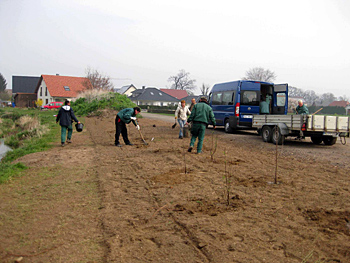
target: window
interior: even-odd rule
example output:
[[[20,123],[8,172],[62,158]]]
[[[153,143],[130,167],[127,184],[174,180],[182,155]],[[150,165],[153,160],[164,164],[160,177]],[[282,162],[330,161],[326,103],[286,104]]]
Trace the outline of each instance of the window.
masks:
[[[217,93],[213,93],[213,96],[212,105],[221,105],[222,96],[222,92],[215,92]]]
[[[46,86],[45,95],[46,96],[48,96],[48,90]]]
[[[42,96],[42,87],[40,87],[40,96]]]
[[[152,95],[154,95],[154,93],[152,92],[149,93]]]
[[[48,104],[48,99],[44,100],[47,102],[44,104]]]
[[[162,96],[162,94],[163,93],[159,92],[159,95]]]
[[[277,93],[277,106],[285,106],[286,100],[286,94],[284,93]]]
[[[233,92],[231,91],[225,91],[227,92],[223,92],[222,103],[222,105],[233,105]]]
[[[259,103],[257,91],[242,91],[241,94],[241,99],[240,104],[243,105],[259,106]]]
[[[70,90],[69,86],[64,86],[65,91],[70,91]]]

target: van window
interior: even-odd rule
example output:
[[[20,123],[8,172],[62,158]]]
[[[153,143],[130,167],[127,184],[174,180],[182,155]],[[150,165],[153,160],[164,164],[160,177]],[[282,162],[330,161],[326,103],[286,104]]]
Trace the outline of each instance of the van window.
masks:
[[[212,105],[221,105],[222,97],[222,92],[215,92],[214,94],[213,92],[213,96]]]
[[[277,93],[277,106],[285,106],[286,100],[286,94],[284,93]]]
[[[222,105],[233,105],[233,93],[234,95],[233,91],[225,91],[227,92],[223,92],[222,101]]]
[[[257,91],[242,91],[241,94],[241,99],[240,104],[242,105],[246,105],[259,106],[259,102],[258,95]]]

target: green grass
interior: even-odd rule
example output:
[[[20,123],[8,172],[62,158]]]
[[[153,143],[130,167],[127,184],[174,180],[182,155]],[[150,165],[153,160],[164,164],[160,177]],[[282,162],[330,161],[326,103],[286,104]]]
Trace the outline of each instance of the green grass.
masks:
[[[12,177],[20,175],[22,171],[28,168],[22,163],[12,164],[13,161],[23,156],[31,153],[44,151],[53,147],[53,142],[58,142],[60,139],[60,126],[56,122],[56,117],[52,116],[57,114],[58,110],[39,111],[41,109],[29,109],[8,108],[0,111],[0,118],[4,121],[0,126],[1,133],[6,141],[10,141],[12,145],[16,146],[17,143],[19,148],[14,148],[13,151],[9,151],[1,161],[0,164],[0,184],[6,182]],[[26,139],[19,141],[17,135],[26,131],[19,131],[16,126],[12,129],[9,128],[9,120],[14,121],[23,115],[27,115],[33,117],[35,116],[39,118],[41,125],[46,125],[48,128],[48,132],[41,137],[29,137]]]

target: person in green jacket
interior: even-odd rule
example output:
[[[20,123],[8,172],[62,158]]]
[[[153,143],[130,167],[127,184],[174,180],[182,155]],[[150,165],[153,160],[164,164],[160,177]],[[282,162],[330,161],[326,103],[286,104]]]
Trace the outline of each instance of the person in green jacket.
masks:
[[[126,124],[129,124],[131,121],[135,125],[138,130],[140,129],[139,125],[136,122],[136,115],[141,111],[139,107],[136,107],[132,108],[126,108],[118,112],[118,113],[115,120],[116,131],[115,136],[115,146],[119,147],[123,147],[122,146],[119,142],[119,138],[121,133],[125,144],[130,146],[134,145],[129,141],[127,131]]]
[[[309,110],[308,109],[304,104],[302,100],[299,100],[298,102],[298,106],[296,108],[296,113],[299,114],[309,114]]]
[[[205,96],[201,96],[199,103],[195,104],[193,108],[190,116],[187,121],[187,125],[190,121],[191,122],[193,123],[191,129],[191,135],[190,147],[188,148],[188,152],[191,152],[194,146],[197,137],[198,137],[197,152],[199,155],[202,151],[203,142],[206,128],[210,120],[213,125],[215,130],[215,128],[216,122],[212,108],[209,106],[207,100]]]
[[[269,114],[270,112],[270,105],[271,97],[268,93],[266,96],[263,96],[263,100],[261,101],[259,107],[260,105],[260,113],[263,114]]]

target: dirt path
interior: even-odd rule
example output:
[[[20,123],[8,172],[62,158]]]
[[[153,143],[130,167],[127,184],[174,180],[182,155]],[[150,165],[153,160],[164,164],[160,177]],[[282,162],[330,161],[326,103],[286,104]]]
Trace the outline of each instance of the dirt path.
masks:
[[[74,143],[63,148],[57,147],[48,152],[31,154],[20,160],[30,167],[26,175],[0,186],[0,262],[12,262],[16,257],[24,256],[24,262],[285,262],[301,262],[309,255],[308,263],[324,259],[328,262],[350,262],[350,215],[349,178],[350,170],[346,160],[349,153],[344,150],[344,158],[335,163],[312,153],[314,147],[284,145],[278,157],[277,184],[273,184],[276,167],[274,145],[262,143],[260,138],[247,134],[226,134],[221,131],[208,130],[202,155],[186,152],[189,142],[188,138],[181,140],[177,139],[178,130],[170,128],[172,121],[157,120],[148,118],[140,119],[143,135],[150,144],[144,145],[141,141],[138,132],[132,125],[128,126],[129,136],[134,146],[114,147],[114,113],[107,113],[102,117],[87,118],[84,133],[74,133]],[[212,161],[210,154],[218,135],[216,152]],[[300,148],[307,153],[301,159],[291,152],[300,152]],[[326,148],[332,152],[338,148]]]

